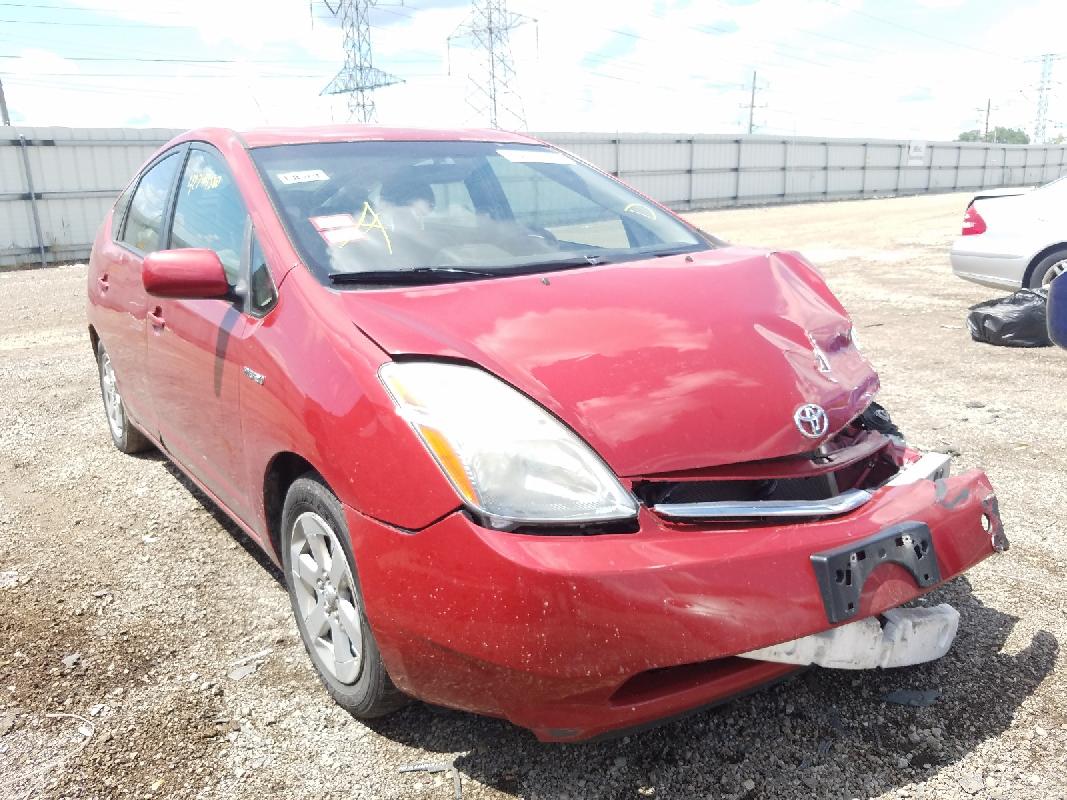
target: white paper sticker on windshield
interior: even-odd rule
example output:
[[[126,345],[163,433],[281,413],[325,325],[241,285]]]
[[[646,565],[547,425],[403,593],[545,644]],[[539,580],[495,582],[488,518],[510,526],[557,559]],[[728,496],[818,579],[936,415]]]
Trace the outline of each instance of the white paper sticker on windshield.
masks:
[[[352,226],[356,226],[356,221],[352,214],[343,213],[331,215],[310,217],[309,220],[316,229],[320,231]]]
[[[498,149],[497,154],[515,163],[542,163],[571,165],[575,163],[572,159],[560,152],[546,148],[529,149]]]
[[[276,174],[278,181],[284,185],[288,185],[311,182],[319,182],[329,180],[329,176],[321,169],[308,170],[285,172]]]

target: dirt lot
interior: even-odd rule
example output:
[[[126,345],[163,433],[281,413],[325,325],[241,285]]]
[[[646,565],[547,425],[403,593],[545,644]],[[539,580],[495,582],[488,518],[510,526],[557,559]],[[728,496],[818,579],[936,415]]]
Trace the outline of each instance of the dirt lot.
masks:
[[[155,454],[135,459],[116,452],[108,439],[83,317],[84,266],[0,274],[0,790],[3,799],[120,797],[449,798],[454,790],[447,774],[398,773],[400,765],[454,759],[465,798],[1067,797],[1067,673],[1059,643],[1067,638],[1067,489],[1067,354],[1053,349],[1013,351],[971,343],[963,324],[967,305],[996,294],[954,279],[947,266],[947,247],[960,222],[965,196],[941,196],[695,214],[698,224],[733,241],[801,249],[817,262],[854,316],[865,348],[884,379],[882,399],[915,444],[957,453],[955,468],[984,465],[995,483],[1013,547],[937,593],[962,611],[961,632],[951,653],[938,664],[858,675],[817,670],[741,701],[625,740],[587,746],[545,746],[507,723],[415,704],[388,719],[364,726],[331,704],[303,653],[278,576],[176,471]],[[900,688],[941,690],[937,701],[923,709],[886,704],[882,694]]]

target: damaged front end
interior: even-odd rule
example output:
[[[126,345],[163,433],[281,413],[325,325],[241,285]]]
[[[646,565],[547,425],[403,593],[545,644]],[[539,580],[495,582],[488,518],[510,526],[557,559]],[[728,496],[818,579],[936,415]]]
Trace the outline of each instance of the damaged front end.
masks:
[[[878,617],[870,617],[802,638],[741,654],[744,658],[799,666],[814,665],[828,668],[853,670],[910,666],[935,660],[945,655],[954,641],[959,626],[959,612],[948,603],[929,608],[917,607],[889,609]]]
[[[972,483],[949,489],[951,457],[943,453],[919,453],[908,448],[899,429],[880,405],[874,403],[861,415],[813,453],[634,481],[634,491],[655,514],[681,528],[734,530],[739,525],[750,525],[755,529],[792,523],[802,526],[849,515],[877,498],[887,499],[896,488],[929,481],[934,487],[934,504],[951,512],[971,500]],[[800,666],[814,665],[838,669],[865,669],[910,666],[944,657],[955,640],[960,614],[951,606],[891,608],[869,617],[861,614],[861,600],[870,575],[887,564],[908,575],[919,590],[930,590],[948,577],[942,575],[931,528],[920,520],[903,520],[862,538],[809,555],[830,629],[738,654],[740,658]],[[979,498],[982,528],[994,553],[1009,549],[995,496],[991,490]]]

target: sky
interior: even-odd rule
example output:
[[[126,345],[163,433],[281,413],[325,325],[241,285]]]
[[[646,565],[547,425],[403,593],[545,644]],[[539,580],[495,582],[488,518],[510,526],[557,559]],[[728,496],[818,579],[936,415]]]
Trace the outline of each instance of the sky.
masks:
[[[1067,2],[1056,0],[738,0],[510,0],[518,24],[511,33],[515,94],[500,102],[499,127],[537,131],[732,133],[747,132],[753,72],[755,76],[754,131],[764,134],[945,140],[983,124],[988,101],[991,126],[1033,128],[1043,53],[1067,52]],[[0,3],[0,71],[13,124],[88,127],[249,127],[350,121],[345,96],[320,94],[344,62],[339,22],[321,0],[14,0]],[[402,81],[373,93],[380,124],[426,127],[478,127],[489,123],[470,76],[484,80],[480,52],[461,33],[471,14],[470,0],[382,0],[370,12],[373,64]],[[1049,105],[1049,135],[1067,134],[1067,60],[1054,62]]]

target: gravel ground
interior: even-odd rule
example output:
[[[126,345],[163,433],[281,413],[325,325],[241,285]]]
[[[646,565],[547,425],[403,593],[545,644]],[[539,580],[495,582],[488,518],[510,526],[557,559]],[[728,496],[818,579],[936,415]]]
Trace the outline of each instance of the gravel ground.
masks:
[[[454,790],[448,773],[399,773],[398,768],[418,761],[455,762],[465,798],[1067,797],[1067,679],[1058,642],[1067,635],[1067,557],[1062,546],[1067,464],[1067,354],[1053,349],[1013,351],[971,343],[963,323],[967,305],[996,294],[954,279],[947,266],[947,248],[960,223],[965,195],[937,196],[694,214],[697,223],[733,241],[800,249],[821,267],[855,319],[865,348],[884,379],[881,399],[916,444],[957,453],[955,468],[984,465],[995,484],[1013,548],[936,593],[962,611],[961,633],[948,657],[922,667],[852,674],[815,669],[770,690],[644,734],[596,745],[546,746],[507,723],[415,704],[385,720],[361,725],[331,703],[302,651],[278,574],[210,504],[158,455],[123,457],[109,443],[83,318],[84,266],[0,274],[0,761],[0,796],[5,798],[180,797],[449,798]],[[882,695],[896,689],[939,689],[936,702],[920,709],[885,703]]]

